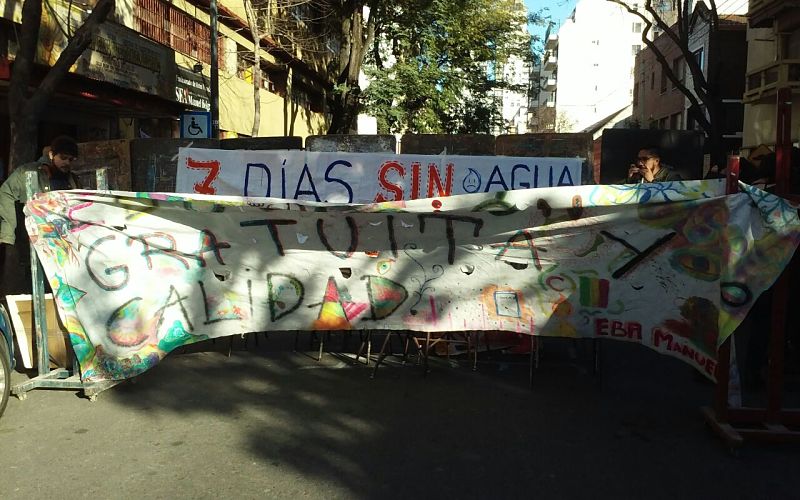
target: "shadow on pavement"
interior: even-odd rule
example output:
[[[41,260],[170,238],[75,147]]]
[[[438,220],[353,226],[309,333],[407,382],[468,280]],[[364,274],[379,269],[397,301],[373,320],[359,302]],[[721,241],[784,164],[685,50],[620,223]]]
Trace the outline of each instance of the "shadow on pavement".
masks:
[[[144,491],[145,496],[367,498],[643,498],[786,498],[795,496],[799,483],[794,474],[800,462],[795,448],[752,446],[734,459],[704,425],[698,407],[710,403],[713,386],[695,376],[690,367],[635,345],[605,342],[602,380],[592,374],[582,346],[577,360],[569,356],[570,341],[546,339],[543,357],[532,391],[528,388],[526,358],[511,362],[498,353],[483,357],[477,372],[437,359],[429,376],[423,378],[421,367],[390,362],[370,381],[370,370],[338,355],[326,354],[321,362],[291,350],[291,338],[272,336],[257,349],[244,350],[237,344],[230,357],[218,352],[172,355],[133,382],[117,386],[93,404],[62,393],[35,392],[24,402],[15,402],[0,425],[0,440],[6,435],[19,445],[41,412],[64,412],[56,429],[84,451],[75,457],[76,472],[93,479],[87,494],[114,491]],[[40,474],[66,474],[69,467],[52,465]],[[35,448],[19,467],[40,459]],[[36,495],[30,484],[17,493]]]

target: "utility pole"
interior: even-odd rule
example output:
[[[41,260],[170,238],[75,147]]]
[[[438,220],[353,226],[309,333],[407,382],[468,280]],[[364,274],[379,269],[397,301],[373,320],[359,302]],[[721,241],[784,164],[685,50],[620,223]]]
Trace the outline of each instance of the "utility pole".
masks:
[[[219,93],[218,40],[218,15],[217,0],[210,0],[211,55],[210,95],[211,99],[210,107],[211,119],[211,138],[219,138]]]

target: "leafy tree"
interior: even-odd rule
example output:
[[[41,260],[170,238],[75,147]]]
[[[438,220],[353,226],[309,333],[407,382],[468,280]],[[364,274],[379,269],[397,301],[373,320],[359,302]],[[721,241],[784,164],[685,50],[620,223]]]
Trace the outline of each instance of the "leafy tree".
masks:
[[[22,21],[17,53],[13,63],[9,92],[10,142],[10,169],[37,157],[36,142],[30,139],[37,137],[39,123],[45,112],[49,100],[69,70],[90,44],[98,28],[115,9],[115,0],[99,0],[88,17],[69,39],[67,46],[36,88],[31,89],[31,76],[34,66],[42,15],[43,0],[25,0],[22,7]]]
[[[493,126],[502,125],[493,91],[506,88],[527,92],[528,88],[514,88],[502,79],[494,78],[514,55],[530,63],[532,58],[530,38],[520,29],[528,20],[514,0],[397,0],[390,5],[382,4],[377,12],[379,32],[375,37],[368,60],[367,74],[372,80],[365,94],[365,105],[369,113],[377,117],[380,132],[461,133],[490,132]]]
[[[721,55],[717,41],[719,30],[719,16],[716,0],[703,0],[707,6],[709,47],[708,51],[709,71],[706,75],[689,47],[692,24],[693,2],[686,0],[644,0],[643,5],[638,1],[624,0],[606,0],[624,7],[631,14],[635,15],[643,21],[642,41],[653,53],[658,61],[663,72],[672,83],[690,102],[689,112],[706,134],[713,164],[725,165],[725,152],[722,137],[723,129],[721,121],[723,117],[721,93],[715,79],[720,76],[711,66],[721,61]],[[655,27],[663,32],[663,37],[667,37],[670,47],[674,47],[682,56],[691,75],[691,89],[674,70],[671,62],[651,39],[651,32]]]

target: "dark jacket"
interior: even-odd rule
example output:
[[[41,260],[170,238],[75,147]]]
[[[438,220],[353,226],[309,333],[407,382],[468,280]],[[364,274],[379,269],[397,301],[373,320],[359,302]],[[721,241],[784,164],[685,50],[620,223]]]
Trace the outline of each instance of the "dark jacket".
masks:
[[[659,172],[654,176],[654,180],[651,182],[660,182],[679,181],[683,180],[682,176],[678,173],[669,165],[661,163]],[[635,179],[630,177],[626,179],[625,183],[639,183],[639,178]]]
[[[47,192],[51,190],[50,175],[47,166],[50,162],[46,156],[42,156],[39,160],[25,164],[15,169],[0,187],[0,243],[14,244],[17,221],[16,202],[24,203],[27,201],[26,184],[26,172],[38,170],[39,192]],[[75,190],[78,186],[77,179],[71,172],[68,177],[70,188]]]

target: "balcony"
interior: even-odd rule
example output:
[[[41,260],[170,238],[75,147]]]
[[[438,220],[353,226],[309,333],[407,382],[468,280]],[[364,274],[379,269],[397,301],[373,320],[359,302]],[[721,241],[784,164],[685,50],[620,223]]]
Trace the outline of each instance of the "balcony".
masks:
[[[543,70],[551,72],[557,68],[557,57],[553,54],[548,54],[545,59],[544,63]]]
[[[544,90],[549,91],[553,91],[556,89],[556,85],[557,83],[555,78],[547,78],[545,82],[544,89]]]
[[[784,17],[790,13],[790,11],[800,9],[800,0],[750,0],[748,15],[750,26],[752,28],[765,28],[772,27],[773,21]]]
[[[558,35],[556,34],[550,34],[545,43],[545,50],[554,50],[558,45]]]
[[[746,103],[751,103],[773,99],[776,94],[777,89],[787,87],[791,88],[795,91],[800,90],[800,59],[786,59],[774,62],[750,72],[746,75],[746,88],[743,100]]]

